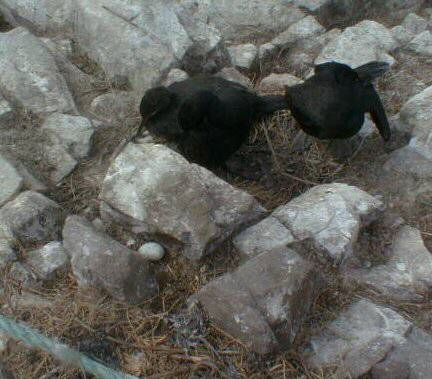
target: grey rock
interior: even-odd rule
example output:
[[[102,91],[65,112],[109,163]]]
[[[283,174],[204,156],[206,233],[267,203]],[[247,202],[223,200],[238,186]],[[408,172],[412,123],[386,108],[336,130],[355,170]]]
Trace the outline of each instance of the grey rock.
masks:
[[[429,132],[432,125],[432,111],[430,108],[430,104],[432,100],[432,85],[418,94],[409,99],[402,108],[400,112],[400,119],[410,127],[413,132],[413,135],[418,136],[425,136]]]
[[[338,36],[329,42],[327,46],[322,51],[315,61],[315,64],[318,64],[333,60],[350,65],[352,67],[357,67],[371,61],[385,61],[391,64],[395,62],[394,58],[387,53],[397,47],[397,43],[394,39],[390,31],[384,26],[374,21],[365,20],[352,27],[348,27]]]
[[[410,146],[406,146],[393,152],[383,167],[385,170],[390,172],[393,171],[397,172],[401,174],[411,174],[419,178],[424,179],[432,177],[432,171],[431,160],[425,157]]]
[[[231,274],[226,274],[210,282],[195,295],[196,299],[201,303],[213,322],[234,337],[239,339],[255,352],[262,354],[288,348],[294,340],[303,322],[307,318],[313,303],[321,288],[322,281],[318,273],[311,264],[303,259],[293,250],[286,249],[281,251],[262,254],[249,260]]]
[[[228,53],[230,57],[232,65],[238,67],[242,68],[247,69],[251,68],[255,61],[258,53],[258,48],[253,44],[250,43],[228,47]]]
[[[342,263],[353,255],[353,247],[356,242],[360,228],[367,225],[377,217],[384,207],[382,202],[356,187],[340,183],[332,183],[314,187],[285,205],[278,208],[271,214],[291,231],[296,240],[302,241],[311,238],[319,251],[336,264]]]
[[[394,311],[388,308],[377,305],[367,300],[363,299],[353,304],[336,319],[328,325],[317,335],[312,337],[310,343],[311,351],[303,354],[308,365],[315,368],[332,366],[339,367],[335,377],[346,377],[357,378],[370,371],[372,367],[385,358],[388,353],[396,346],[405,341],[405,336],[410,331],[412,324]]]
[[[373,367],[372,372],[372,379],[405,379],[409,378],[424,379],[430,379],[432,370],[432,336],[418,328],[414,327],[407,337],[406,340],[389,353],[384,360]]]
[[[331,0],[294,0],[293,3],[298,6],[302,8],[304,8],[310,11],[311,12],[316,12],[316,11],[330,3],[331,3]]]
[[[70,40],[62,40],[45,38],[41,38],[42,42],[46,45],[53,57],[61,74],[64,78],[70,90],[76,99],[89,93],[97,88],[98,83],[96,78],[82,71],[70,61],[68,55],[71,54],[70,47],[64,45],[63,41],[70,42]]]
[[[47,189],[46,185],[34,176],[15,155],[12,150],[8,149],[5,147],[0,147],[0,155],[6,159],[9,163],[13,165],[15,169],[23,179],[23,187],[30,190],[37,191],[44,191]]]
[[[34,30],[41,33],[46,32],[57,32],[66,30],[69,27],[73,9],[73,2],[69,1],[49,0],[40,1],[28,0],[2,0],[0,4],[0,9],[8,22],[15,26],[25,25]]]
[[[94,129],[91,123],[87,118],[80,116],[65,115],[65,114],[56,113],[47,117],[41,128],[50,135],[52,143],[61,145],[71,156],[77,160],[87,157],[90,151]]]
[[[128,249],[102,232],[97,230],[86,220],[77,216],[68,216],[63,230],[64,246],[71,258],[72,270],[81,287],[93,287],[107,292],[116,299],[133,304],[139,303],[152,297],[157,289],[157,284],[153,273],[146,260],[138,253]]]
[[[432,35],[430,31],[425,31],[413,38],[411,41],[407,46],[407,49],[412,51],[420,55],[424,55],[429,57],[432,56]]]
[[[14,111],[10,104],[4,97],[0,95],[0,128],[8,127],[10,126],[12,121],[13,121]]]
[[[242,0],[234,0],[230,2],[220,1],[208,1],[196,2],[195,11],[195,15],[200,15],[207,16],[208,20],[216,26],[220,31],[223,37],[227,40],[236,42],[246,38],[257,37],[262,37],[283,31],[291,25],[305,16],[299,9],[289,2],[282,0],[274,0],[270,1],[254,0],[248,1],[247,3]]]
[[[36,274],[38,278],[44,281],[53,279],[58,273],[66,271],[69,265],[69,257],[65,252],[62,243],[57,241],[53,241],[39,249],[30,251],[25,262],[32,270]]]
[[[59,239],[64,218],[64,213],[58,204],[39,193],[31,191],[24,191],[12,201],[3,206],[0,210],[0,220],[12,234],[14,238],[18,239],[22,244],[27,244],[47,242]]]
[[[270,56],[276,51],[277,47],[271,43],[265,43],[258,48],[258,58],[261,60],[263,60]]]
[[[169,2],[153,2],[145,4],[137,0],[130,0],[127,4],[119,0],[77,0],[75,7],[76,14],[74,26],[74,35],[81,48],[85,50],[91,58],[99,64],[106,73],[110,80],[118,74],[127,77],[134,90],[142,96],[143,91],[157,84],[165,72],[175,64],[177,60],[181,59],[192,43],[177,17],[174,11],[174,6]],[[106,36],[116,36],[116,38],[106,38]]]
[[[17,256],[14,247],[15,239],[12,233],[6,224],[2,221],[0,221],[0,271],[3,271],[10,262],[17,260]]]
[[[410,31],[404,27],[400,25],[394,27],[390,30],[393,37],[401,46],[405,46],[406,45],[413,39],[415,35]]]
[[[191,259],[199,259],[205,254],[211,252],[240,228],[257,220],[264,215],[265,211],[252,196],[229,185],[204,168],[195,164],[191,164],[183,157],[163,145],[145,144],[140,145],[130,144],[117,157],[109,169],[104,181],[100,196],[101,200],[130,219],[130,225],[138,226],[141,232],[155,237],[157,241],[169,240],[168,245],[173,248],[183,248],[184,254]],[[105,209],[101,208],[102,218],[114,218]],[[118,222],[126,222],[120,217],[114,216]]]
[[[224,68],[215,75],[225,79],[231,81],[238,83],[246,87],[251,88],[253,87],[253,85],[249,78],[248,78],[239,72],[239,71],[232,67],[226,67],[228,68]]]
[[[207,3],[203,2],[197,2],[194,0],[182,0],[173,4],[175,8],[178,17],[193,43],[192,49],[196,54],[205,56],[209,53],[213,52],[220,44],[222,37],[221,32],[209,18],[206,7]]]
[[[352,280],[372,288],[376,291],[381,293],[387,297],[396,301],[420,301],[424,299],[432,289],[432,255],[427,249],[424,244],[419,230],[408,226],[403,226],[395,237],[392,245],[387,253],[388,261],[384,264],[376,266],[370,269],[350,269],[346,271],[346,280]]]
[[[71,155],[59,141],[55,139],[50,146],[48,145],[43,147],[44,155],[45,160],[46,158],[46,162],[50,167],[49,176],[49,180],[54,186],[60,182],[74,170],[78,163],[78,161],[74,158]]]
[[[401,25],[403,27],[410,32],[415,35],[425,31],[428,27],[428,21],[423,18],[419,16],[414,13],[409,13],[404,19]]]
[[[244,259],[248,259],[259,255],[263,253],[268,253],[285,249],[287,245],[295,240],[291,232],[273,216],[269,216],[257,224],[250,227],[234,238],[233,243]]]
[[[285,86],[291,86],[302,83],[304,81],[291,74],[271,74],[260,81],[259,91],[263,93],[285,93]]]
[[[277,36],[270,42],[279,47],[285,48],[307,38],[312,38],[316,36],[325,32],[325,28],[312,16],[308,16],[291,25],[288,29]]]
[[[90,113],[96,118],[110,124],[117,120],[123,120],[135,113],[135,102],[133,97],[130,92],[122,91],[117,91],[115,92],[109,92],[98,96],[94,98],[90,106]]]
[[[401,172],[407,172],[423,178],[431,177],[432,173],[431,165],[432,157],[432,112],[430,108],[430,103],[432,100],[432,87],[428,87],[423,91],[410,99],[402,108],[400,112],[400,121],[406,124],[411,133],[412,137],[408,145],[392,153],[389,159],[383,167],[387,170],[395,170]]]
[[[189,77],[187,73],[184,71],[179,69],[173,68],[175,69],[171,69],[167,76],[167,77],[164,82],[164,86],[168,86],[176,82],[182,81],[187,79]]]
[[[148,260],[152,261],[156,261],[160,260],[164,257],[165,253],[165,251],[164,247],[157,243],[153,242],[148,242],[144,244],[139,248],[138,252]]]
[[[76,112],[75,105],[66,83],[59,72],[54,59],[43,42],[31,34],[25,29],[21,27],[0,35],[0,87],[7,95],[19,104],[35,113],[43,113],[60,112],[65,113]]]
[[[23,186],[24,180],[12,164],[0,154],[0,180],[1,184],[0,189],[0,207],[6,203],[19,193]]]

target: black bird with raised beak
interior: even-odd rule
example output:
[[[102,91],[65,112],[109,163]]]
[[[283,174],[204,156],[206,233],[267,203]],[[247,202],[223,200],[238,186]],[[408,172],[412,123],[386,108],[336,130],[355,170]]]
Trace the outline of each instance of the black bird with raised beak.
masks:
[[[389,141],[391,133],[387,117],[380,98],[373,85],[372,81],[386,72],[389,67],[388,63],[373,61],[354,69],[347,65],[335,62],[325,63],[315,66],[314,75],[301,84],[286,88],[286,101],[293,116],[304,132],[319,139],[345,139],[354,136],[361,128],[364,122],[364,114],[369,112],[384,141]]]
[[[152,134],[163,138],[168,141],[177,143],[181,152],[188,160],[210,168],[224,166],[229,157],[241,147],[242,143],[248,138],[253,122],[260,117],[288,107],[284,96],[258,96],[239,84],[214,76],[202,75],[171,84],[167,87],[158,87],[150,89],[145,93],[140,105],[140,111],[142,118],[141,130],[145,128]]]

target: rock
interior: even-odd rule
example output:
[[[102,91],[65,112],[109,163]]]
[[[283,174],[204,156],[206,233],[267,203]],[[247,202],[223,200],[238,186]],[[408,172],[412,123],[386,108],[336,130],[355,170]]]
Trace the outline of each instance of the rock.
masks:
[[[414,327],[407,337],[406,340],[389,353],[384,360],[373,367],[372,372],[372,379],[400,379],[412,378],[429,379],[432,371],[432,336],[418,328]]]
[[[41,243],[60,239],[61,228],[64,217],[63,211],[57,203],[36,192],[30,191],[25,191],[19,195],[12,201],[3,206],[0,210],[0,219],[13,235],[13,237],[17,239],[23,244]]]
[[[432,101],[432,85],[418,94],[414,96],[405,103],[400,112],[400,119],[410,127],[413,132],[413,135],[418,136],[420,135],[425,136],[429,131],[432,126],[432,110],[429,108]]]
[[[277,47],[271,43],[266,43],[262,45],[261,45],[258,50],[258,56],[260,60],[263,60],[270,56],[276,51]]]
[[[331,0],[294,0],[293,2],[296,6],[307,9],[307,10],[311,12],[315,12],[321,8],[331,2],[329,1]]]
[[[64,245],[65,249],[71,257],[72,270],[81,287],[93,287],[107,292],[116,299],[133,304],[139,303],[152,297],[157,289],[157,284],[153,273],[146,260],[138,253],[128,249],[102,232],[97,230],[86,220],[78,216],[69,216],[66,220],[63,231]]]
[[[258,48],[253,44],[250,43],[228,47],[228,52],[232,65],[238,67],[246,69],[250,69],[256,59],[258,52]]]
[[[396,48],[397,43],[392,36],[391,32],[384,26],[374,21],[365,20],[352,27],[348,27],[338,36],[329,42],[316,59],[314,64],[318,64],[333,60],[347,64],[354,68],[371,61],[385,61],[391,64],[395,62],[394,58],[387,53]]]
[[[6,203],[11,200],[19,193],[23,186],[24,181],[22,177],[11,163],[0,154],[0,180],[1,184],[0,189],[0,207]]]
[[[432,167],[431,160],[427,158],[418,152],[410,146],[406,146],[393,152],[383,167],[385,171],[393,171],[397,172],[401,174],[409,174],[413,175],[418,178],[423,179],[432,178]]]
[[[252,196],[229,185],[204,168],[195,164],[191,164],[183,157],[163,145],[145,144],[140,145],[130,144],[117,157],[109,169],[104,181],[100,199],[115,210],[130,218],[129,224],[159,241],[168,243],[168,247],[177,248],[181,247],[188,258],[199,259],[205,254],[211,252],[240,228],[255,221],[264,215],[265,211]],[[102,208],[102,218],[114,219],[122,223],[126,222],[120,217],[110,215]]]
[[[130,92],[122,91],[117,91],[115,92],[109,92],[98,96],[94,98],[90,106],[90,111],[93,116],[109,124],[113,123],[117,120],[123,120],[136,112],[134,99]]]
[[[401,25],[403,27],[411,33],[415,35],[420,34],[420,33],[425,31],[428,27],[428,22],[423,18],[419,16],[414,13],[409,13],[404,19]]]
[[[432,177],[432,171],[431,165],[432,157],[432,113],[430,107],[430,103],[432,100],[432,85],[410,99],[402,108],[400,112],[400,116],[401,122],[405,123],[411,131],[412,137],[408,145],[392,153],[389,159],[383,167],[387,170],[395,170],[401,172],[408,172],[422,178]]]
[[[406,14],[419,11],[424,4],[424,0],[386,0],[381,3],[385,9],[393,13],[395,17],[404,17]]]
[[[127,77],[137,95],[141,96],[145,90],[158,84],[163,74],[173,66],[177,61],[182,59],[188,48],[193,45],[175,13],[174,5],[169,2],[153,2],[145,4],[137,0],[133,0],[127,3],[117,0],[76,0],[75,12],[74,35],[81,48],[95,61],[102,67],[110,80],[118,74]],[[116,36],[116,38],[106,38],[106,36]]]
[[[0,10],[10,24],[17,26],[24,25],[40,33],[53,32],[58,32],[63,31],[69,27],[73,8],[73,2],[67,1],[49,0],[45,0],[41,2],[36,2],[33,0],[3,0],[0,4]]]
[[[165,249],[160,244],[153,242],[147,242],[139,248],[138,252],[148,260],[152,261],[156,261],[160,260],[164,257],[165,253]]]
[[[285,249],[289,244],[295,240],[291,232],[273,216],[269,216],[257,224],[248,228],[233,239],[234,245],[245,260],[259,255],[263,253],[268,253]]]
[[[405,335],[410,331],[411,323],[391,309],[377,305],[367,300],[363,299],[353,304],[336,319],[324,328],[319,334],[312,337],[310,343],[311,351],[303,353],[308,366],[315,368],[332,366],[338,368],[335,377],[344,377],[357,378],[370,371],[372,367],[385,358],[391,350],[405,340]]]
[[[46,131],[51,138],[52,143],[61,145],[71,156],[77,160],[79,160],[88,156],[90,152],[93,133],[94,133],[94,129],[91,123],[87,118],[80,116],[74,116],[56,113],[47,117],[42,127],[43,130]]]
[[[14,111],[9,102],[1,95],[0,96],[0,128],[4,128],[2,127],[8,128],[13,120],[14,115]]]
[[[288,29],[277,36],[273,39],[271,43],[279,47],[285,48],[307,38],[312,38],[316,36],[325,32],[325,28],[312,16],[308,16],[291,25]]]
[[[37,38],[20,26],[7,33],[0,33],[0,86],[3,92],[23,107],[35,113],[45,113],[58,112],[65,113],[76,112],[75,105],[66,83],[59,72],[54,59],[45,45]]]
[[[10,150],[5,147],[0,147],[0,155],[8,161],[15,169],[22,178],[23,180],[23,187],[30,190],[37,191],[44,191],[47,189],[46,185],[36,178],[29,171],[20,160],[16,158],[12,150]]]
[[[14,262],[11,267],[9,271],[9,277],[21,287],[26,288],[31,288],[37,286],[37,277],[26,268],[22,264],[18,262]]]
[[[376,266],[370,269],[348,269],[346,273],[346,280],[353,280],[360,284],[367,286],[393,300],[398,301],[421,301],[428,297],[428,293],[432,290],[432,255],[427,249],[424,244],[419,230],[408,226],[403,226],[395,237],[392,245],[387,253],[388,261],[384,264]]]
[[[92,222],[93,226],[97,229],[104,232],[106,231],[106,228],[101,218],[95,218]]]
[[[271,74],[264,78],[261,82],[259,86],[259,91],[263,93],[285,93],[285,86],[291,86],[302,83],[303,81],[295,76],[288,74]]]
[[[58,141],[53,141],[51,145],[44,146],[43,150],[45,159],[50,168],[49,173],[49,180],[54,186],[60,182],[74,170],[78,163],[69,153]]]
[[[311,308],[321,288],[322,281],[318,273],[311,264],[300,257],[295,251],[288,249],[281,251],[273,251],[250,259],[231,274],[227,274],[213,280],[203,288],[194,296],[202,305],[212,321],[222,329],[234,337],[239,339],[249,348],[258,353],[263,354],[288,348],[294,340],[303,322],[307,318]]]
[[[340,264],[353,255],[353,246],[356,242],[360,228],[367,225],[377,217],[384,207],[382,202],[356,187],[340,183],[332,183],[314,187],[285,205],[277,208],[271,215],[291,231],[296,240],[300,241],[308,239],[312,239],[317,249],[335,264]]]
[[[205,10],[199,10],[202,5],[205,9],[205,4],[194,0],[182,0],[173,4],[175,8],[178,17],[181,23],[187,32],[190,38],[193,42],[193,46],[191,49],[196,56],[206,56],[218,47],[222,38],[221,33],[211,20],[210,22],[208,15]]]
[[[411,41],[407,46],[407,49],[412,51],[418,54],[428,56],[432,56],[432,35],[430,31],[425,31],[413,38]]]
[[[68,57],[72,52],[68,49],[73,47],[64,46],[64,42],[62,42],[57,39],[41,38],[41,40],[47,47],[54,58],[58,68],[74,97],[79,99],[80,97],[89,93],[97,89],[98,85],[97,81],[98,79],[81,71],[76,65],[72,64]],[[62,40],[66,41],[70,42],[70,40]]]
[[[54,241],[47,244],[41,248],[36,250],[30,251],[26,260],[26,264],[29,266],[39,279],[45,281],[53,279],[58,272],[66,271],[69,265],[69,256],[65,252],[62,243],[57,241]]]
[[[205,17],[219,29],[223,37],[229,41],[239,42],[247,38],[249,40],[254,37],[263,37],[280,32],[288,28],[292,24],[305,17],[305,14],[289,2],[282,0],[265,1],[257,0],[251,0],[246,3],[242,0],[234,0],[230,2],[221,1],[209,2],[195,2],[195,11],[194,16]]]
[[[176,82],[182,81],[188,79],[189,75],[184,71],[179,69],[173,68],[175,69],[171,69],[167,76],[167,77],[164,82],[164,86],[168,86]]]
[[[218,72],[216,75],[217,76],[221,77],[227,80],[235,82],[249,88],[253,88],[253,85],[249,78],[248,78],[239,72],[239,71],[232,67],[227,67]]]
[[[4,222],[0,220],[0,272],[3,272],[7,265],[11,262],[17,260],[17,256],[14,249],[15,241],[14,237],[8,227]]]
[[[414,34],[402,26],[400,25],[399,25],[394,27],[390,30],[393,37],[401,46],[405,46],[406,45],[414,38]]]
[[[290,71],[302,77],[305,77],[307,73],[313,70],[315,58],[327,44],[341,34],[341,30],[336,28],[328,31],[328,32],[310,37],[293,46],[289,49],[289,53],[287,60],[288,67]]]

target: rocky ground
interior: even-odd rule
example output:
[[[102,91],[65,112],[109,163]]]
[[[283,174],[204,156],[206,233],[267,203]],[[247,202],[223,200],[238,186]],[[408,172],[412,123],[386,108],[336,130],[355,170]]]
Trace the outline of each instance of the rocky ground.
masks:
[[[147,4],[138,0],[48,0],[43,2],[0,0],[0,179],[0,265],[2,270],[1,313],[59,340],[118,371],[145,378],[432,378],[432,7],[428,1],[416,0],[310,0],[154,1]],[[333,59],[357,66],[372,60],[389,61],[392,70],[376,83],[392,123],[393,139],[385,145],[368,118],[358,137],[342,142],[319,142],[299,132],[288,111],[257,124],[248,142],[228,163],[237,175],[209,171],[184,159],[171,147],[149,137],[127,145],[117,157],[113,155],[121,141],[133,133],[141,121],[136,107],[144,91],[152,86],[170,83],[201,72],[219,75],[241,83],[260,93],[283,93],[284,87],[301,82],[313,71],[313,65]],[[18,378],[82,378],[90,376],[3,334],[0,340],[1,370]]]

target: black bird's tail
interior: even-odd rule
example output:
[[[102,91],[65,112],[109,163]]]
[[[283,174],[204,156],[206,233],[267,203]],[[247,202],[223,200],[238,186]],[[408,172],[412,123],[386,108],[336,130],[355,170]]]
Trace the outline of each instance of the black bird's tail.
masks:
[[[264,114],[270,114],[276,111],[286,109],[288,108],[288,105],[284,95],[267,95],[265,96],[261,96],[260,99],[259,113]]]
[[[390,65],[386,62],[376,61],[371,62],[367,63],[358,67],[354,69],[358,75],[361,80],[369,83],[384,74],[389,69]]]

